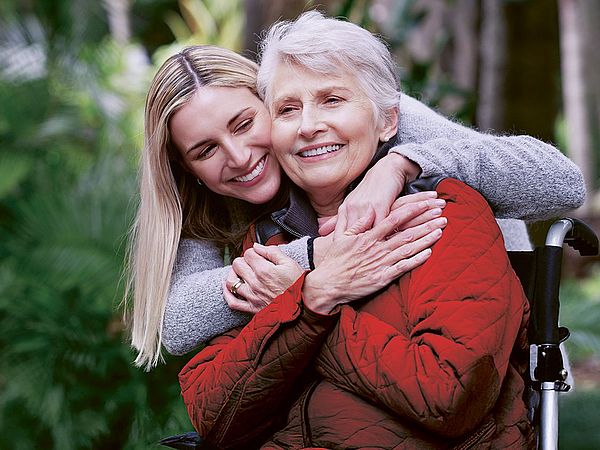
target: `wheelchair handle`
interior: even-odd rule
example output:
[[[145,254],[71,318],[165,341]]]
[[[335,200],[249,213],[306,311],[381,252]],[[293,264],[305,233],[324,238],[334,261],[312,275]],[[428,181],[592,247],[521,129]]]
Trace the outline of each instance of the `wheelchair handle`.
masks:
[[[535,288],[534,314],[539,319],[536,328],[536,334],[532,343],[537,344],[543,344],[558,345],[560,341],[560,330],[558,326],[559,312],[559,300],[558,296],[560,283],[563,247],[565,243],[575,249],[583,256],[598,255],[598,239],[593,231],[585,224],[577,219],[571,218],[565,218],[557,221],[552,224],[547,234],[545,247],[541,248],[538,257],[539,267],[545,268],[540,273]]]
[[[565,218],[557,221],[552,224],[548,232],[545,245],[552,247],[562,247],[565,243],[578,251],[581,256],[593,256],[598,255],[599,247],[599,243],[598,238],[592,229],[580,220],[573,218]]]

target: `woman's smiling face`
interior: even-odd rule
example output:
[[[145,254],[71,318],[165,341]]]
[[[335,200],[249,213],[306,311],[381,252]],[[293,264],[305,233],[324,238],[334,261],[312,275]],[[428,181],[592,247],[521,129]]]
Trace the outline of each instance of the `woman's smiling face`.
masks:
[[[337,77],[324,76],[290,64],[278,64],[270,88],[272,101],[269,107],[273,122],[271,134],[273,149],[283,169],[293,182],[306,191],[313,200],[318,198],[318,203],[338,202],[349,184],[365,170],[374,155],[379,141],[389,134],[389,128],[376,123],[373,104],[359,86],[354,76],[342,71]]]
[[[274,197],[280,186],[280,168],[276,159],[271,156],[271,121],[267,110],[262,101],[247,88],[237,88],[205,86],[198,89],[189,102],[176,111],[169,122],[171,139],[175,145],[187,170],[203,183],[209,190],[222,195],[237,198],[255,204],[266,203]]]

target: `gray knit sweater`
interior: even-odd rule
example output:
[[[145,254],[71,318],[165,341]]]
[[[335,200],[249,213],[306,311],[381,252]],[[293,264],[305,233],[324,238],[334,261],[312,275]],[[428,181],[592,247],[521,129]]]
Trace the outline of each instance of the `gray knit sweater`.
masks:
[[[408,157],[422,168],[422,176],[443,175],[460,179],[482,193],[490,203],[497,217],[501,219],[537,220],[552,217],[581,205],[585,196],[584,182],[580,170],[554,147],[528,136],[510,136],[500,137],[481,133],[452,122],[411,97],[402,95],[399,107],[400,113],[397,146],[390,150]],[[207,241],[183,240],[180,244],[163,322],[162,344],[170,354],[184,354],[210,339],[234,327],[247,323],[249,315],[230,310],[222,297],[222,283],[231,267],[223,267],[223,256],[215,246]],[[524,221],[516,220],[498,220],[509,250],[529,249],[530,245]],[[303,267],[308,268],[306,237],[281,247]]]

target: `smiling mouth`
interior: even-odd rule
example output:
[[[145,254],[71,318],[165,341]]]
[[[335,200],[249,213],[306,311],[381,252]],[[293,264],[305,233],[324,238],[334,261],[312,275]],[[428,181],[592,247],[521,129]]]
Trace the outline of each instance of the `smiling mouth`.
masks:
[[[253,180],[257,177],[263,172],[266,162],[267,155],[264,155],[259,161],[252,171],[244,175],[233,178],[233,181],[240,182],[249,182]]]
[[[336,152],[343,146],[339,144],[333,145],[328,145],[304,151],[299,152],[297,156],[304,157],[312,157],[326,154]]]

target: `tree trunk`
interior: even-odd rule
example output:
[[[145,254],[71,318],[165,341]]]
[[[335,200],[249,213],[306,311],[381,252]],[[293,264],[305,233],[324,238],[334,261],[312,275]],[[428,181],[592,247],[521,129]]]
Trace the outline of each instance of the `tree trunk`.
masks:
[[[583,20],[584,58],[585,69],[584,74],[587,91],[588,122],[590,129],[590,159],[587,163],[593,168],[588,175],[588,195],[591,207],[596,213],[600,212],[600,199],[597,195],[600,145],[600,53],[597,48],[600,38],[600,2],[594,1],[581,2]]]
[[[131,31],[129,17],[130,5],[129,0],[104,0],[103,4],[108,16],[108,24],[111,35],[116,42],[122,45],[128,44],[131,36]]]
[[[467,93],[473,93],[477,91],[477,78],[479,58],[478,37],[479,8],[477,0],[457,0],[448,11],[449,30],[452,37],[452,50],[448,70],[450,72],[452,81],[458,88]],[[443,111],[453,114],[458,111],[465,109],[465,98],[461,96],[448,96],[442,100],[440,107]],[[471,122],[474,117],[469,117]]]
[[[506,63],[506,26],[502,2],[495,0],[484,0],[482,7],[480,54],[480,73],[478,94],[479,100],[477,107],[477,125],[484,130],[499,130],[503,129],[504,102],[503,98],[504,88],[503,80]]]
[[[569,156],[582,170],[588,191],[588,195],[585,205],[580,209],[580,213],[587,214],[590,206],[590,195],[593,189],[592,182],[595,178],[592,161],[593,155],[592,149],[590,119],[586,88],[584,42],[581,31],[584,24],[581,5],[578,0],[559,0],[560,16],[563,98]]]
[[[526,2],[503,2],[506,16],[507,32],[507,59],[504,96],[505,104],[503,123],[503,130],[512,132],[529,134],[546,141],[553,141],[555,137],[555,126],[560,108],[560,86],[558,82],[560,69],[558,9],[556,3],[546,0],[530,0]]]

